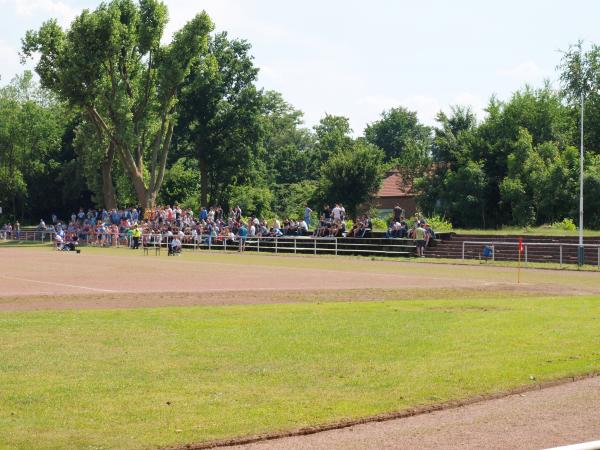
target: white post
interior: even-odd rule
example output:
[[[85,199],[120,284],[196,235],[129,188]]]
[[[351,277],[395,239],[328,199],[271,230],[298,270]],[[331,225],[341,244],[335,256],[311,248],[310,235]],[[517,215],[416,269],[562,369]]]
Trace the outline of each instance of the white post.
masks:
[[[580,187],[579,210],[579,236],[578,259],[578,265],[581,266],[584,264],[583,229],[583,199],[584,177],[584,143],[583,145],[584,131],[583,125],[584,119],[584,95],[583,88],[582,86],[581,97],[581,103],[580,144]]]
[[[560,260],[559,258],[560,264],[560,268],[562,268],[563,258],[563,251],[562,246],[561,244],[559,248],[560,252]]]
[[[462,244],[462,260],[466,259],[465,258],[465,241],[463,241]]]

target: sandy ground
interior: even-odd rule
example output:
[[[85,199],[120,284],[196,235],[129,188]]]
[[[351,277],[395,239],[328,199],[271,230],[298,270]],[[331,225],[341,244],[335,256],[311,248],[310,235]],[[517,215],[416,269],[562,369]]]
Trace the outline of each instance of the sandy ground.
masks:
[[[238,255],[231,255],[231,262],[217,262],[204,259],[192,261],[173,257],[148,257],[120,252],[114,256],[107,253],[84,252],[80,255],[62,252],[41,251],[37,249],[2,249],[0,267],[3,296],[46,294],[50,295],[96,293],[190,292],[261,291],[325,289],[335,290],[369,288],[469,287],[489,285],[489,280],[467,280],[448,277],[426,276],[426,269],[419,275],[399,271],[373,270],[364,271],[360,266],[332,269],[319,267],[316,261],[315,268],[294,266],[294,262],[303,262],[300,258],[286,260],[287,265],[266,265],[254,262],[250,254],[246,261]],[[274,257],[264,256],[263,261],[274,262]]]
[[[252,255],[225,255],[189,254],[184,257],[144,256],[124,250],[112,252],[84,251],[80,255],[43,249],[0,248],[0,310],[84,308],[102,308],[242,304],[300,301],[307,293],[314,299],[374,300],[382,298],[369,290],[396,290],[394,297],[413,298],[424,290],[463,289],[482,292],[508,290],[556,294],[579,294],[600,293],[600,274],[533,270],[523,271],[523,284],[515,285],[515,270],[486,266],[450,266],[431,264],[360,260],[348,258],[301,258]]]
[[[228,448],[237,450],[312,449],[342,450],[365,449],[540,449],[600,439],[600,376],[549,388],[482,402],[461,407],[400,419],[366,424],[304,436],[293,437]]]

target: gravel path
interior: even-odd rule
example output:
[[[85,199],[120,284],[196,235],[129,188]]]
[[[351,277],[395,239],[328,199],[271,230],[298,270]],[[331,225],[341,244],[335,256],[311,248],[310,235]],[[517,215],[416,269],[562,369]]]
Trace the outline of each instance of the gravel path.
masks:
[[[600,439],[600,376],[549,388],[478,403],[462,407],[401,419],[355,426],[343,429],[228,448],[237,450],[308,449],[346,450],[359,449],[539,449]]]

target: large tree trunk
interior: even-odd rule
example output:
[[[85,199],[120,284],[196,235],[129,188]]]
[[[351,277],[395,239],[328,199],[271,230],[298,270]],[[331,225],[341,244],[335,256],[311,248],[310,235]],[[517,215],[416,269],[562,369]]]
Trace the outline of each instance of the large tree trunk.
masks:
[[[155,137],[152,145],[153,153],[149,174],[149,185],[147,188],[144,176],[144,160],[136,157],[136,160],[128,148],[110,129],[104,120],[93,106],[88,106],[87,111],[97,125],[99,129],[106,133],[111,143],[111,147],[116,150],[121,161],[134,186],[137,198],[143,208],[151,208],[155,206],[156,198],[162,184],[166,167],[168,153],[170,146],[174,128],[174,124],[163,115],[163,120],[160,131]]]
[[[115,146],[110,142],[105,157],[101,164],[102,184],[102,190],[104,207],[107,209],[112,209],[117,207],[117,203],[116,194],[112,178],[112,166],[115,153]]]
[[[157,194],[155,192],[153,193],[147,190],[146,189],[146,193],[143,199],[143,203],[142,205],[144,209],[151,209],[155,207],[156,205],[156,198]]]
[[[104,207],[107,209],[112,209],[117,207],[117,202],[115,189],[113,183],[111,169],[112,171],[112,160],[110,161],[105,160],[101,163],[102,181],[102,190]]]
[[[208,199],[208,177],[207,164],[205,159],[200,156],[199,158],[200,176],[200,185],[201,189],[200,202],[200,206],[207,207],[209,206],[207,201]]]

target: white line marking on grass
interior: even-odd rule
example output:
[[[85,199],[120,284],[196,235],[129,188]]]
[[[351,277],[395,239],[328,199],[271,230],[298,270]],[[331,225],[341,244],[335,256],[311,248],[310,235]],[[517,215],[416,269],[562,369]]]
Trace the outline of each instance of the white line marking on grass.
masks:
[[[9,276],[4,275],[0,275],[2,278],[28,282],[51,285],[67,287],[94,291],[101,292],[114,293],[118,291],[105,289],[88,287],[63,283],[52,282],[36,280],[29,279]]]

